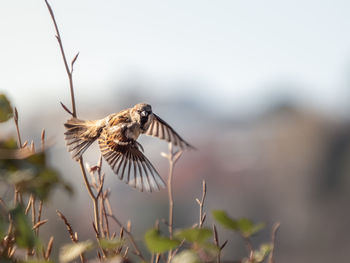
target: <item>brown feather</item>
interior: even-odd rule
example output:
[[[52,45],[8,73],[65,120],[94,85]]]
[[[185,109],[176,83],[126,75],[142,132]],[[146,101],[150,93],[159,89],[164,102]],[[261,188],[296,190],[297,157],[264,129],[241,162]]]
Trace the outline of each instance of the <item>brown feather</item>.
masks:
[[[157,137],[160,139],[167,140],[165,141],[170,142],[176,146],[178,146],[182,149],[189,148],[196,149],[187,142],[168,124],[158,116],[157,115],[153,113],[154,117],[152,122],[150,126],[146,132],[146,135]]]
[[[105,159],[119,178],[142,192],[144,188],[148,191],[159,190],[159,186],[164,187],[165,183],[161,178],[156,170],[151,163],[138,148],[138,144],[134,141],[126,138],[123,132],[111,133],[107,127],[103,129],[103,130],[98,140],[101,152]],[[153,175],[150,183],[149,175]],[[146,176],[147,182],[143,179]],[[144,168],[142,172],[141,166]]]

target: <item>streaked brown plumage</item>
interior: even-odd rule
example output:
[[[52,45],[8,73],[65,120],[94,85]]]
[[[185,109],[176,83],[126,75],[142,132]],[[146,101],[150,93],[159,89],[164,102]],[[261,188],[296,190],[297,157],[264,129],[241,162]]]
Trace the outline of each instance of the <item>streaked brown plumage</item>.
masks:
[[[96,140],[98,141],[102,155],[120,179],[142,191],[144,189],[148,191],[159,190],[159,187],[164,187],[165,183],[159,175],[157,171],[143,153],[143,147],[137,141],[139,135],[144,134],[156,137],[165,140],[182,149],[194,148],[184,140],[164,121],[152,112],[151,105],[140,103],[131,108],[126,109],[118,113],[112,114],[100,120],[89,121],[85,121],[74,118],[67,121],[64,125],[66,129],[65,138],[68,149],[74,159],[78,160],[89,146]]]

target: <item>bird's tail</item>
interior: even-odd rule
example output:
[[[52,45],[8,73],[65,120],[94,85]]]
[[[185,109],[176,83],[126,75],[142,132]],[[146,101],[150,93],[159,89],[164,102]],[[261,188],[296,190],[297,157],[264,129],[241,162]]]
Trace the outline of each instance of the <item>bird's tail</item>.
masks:
[[[82,155],[89,146],[96,140],[99,135],[96,132],[98,128],[94,121],[86,121],[75,118],[71,118],[64,125],[66,130],[65,134],[64,132],[67,148],[68,146],[68,151],[72,153],[72,158],[77,161]]]

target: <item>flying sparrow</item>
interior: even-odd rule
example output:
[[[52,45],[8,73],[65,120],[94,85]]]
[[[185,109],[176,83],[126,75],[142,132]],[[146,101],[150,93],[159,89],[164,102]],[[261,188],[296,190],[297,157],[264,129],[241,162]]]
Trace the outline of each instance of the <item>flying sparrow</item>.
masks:
[[[144,134],[157,137],[161,139],[165,140],[182,149],[193,148],[191,145],[181,138],[179,134],[157,115],[153,113],[150,105],[141,103],[131,108],[123,110],[118,113],[111,114],[104,118],[99,120],[90,120],[86,121],[75,118],[69,119],[64,125],[66,129],[65,138],[68,149],[72,154],[73,159],[78,160],[89,146],[96,140],[98,140],[100,150],[104,158],[121,180],[142,191],[146,188],[146,191],[159,190],[159,187],[166,187],[164,182],[152,164],[143,153],[143,148],[141,144],[137,142],[139,135]]]

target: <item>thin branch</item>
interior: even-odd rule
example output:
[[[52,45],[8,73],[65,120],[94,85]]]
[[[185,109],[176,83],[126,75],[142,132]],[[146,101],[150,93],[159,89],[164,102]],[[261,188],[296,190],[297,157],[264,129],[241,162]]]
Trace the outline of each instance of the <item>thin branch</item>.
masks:
[[[220,263],[221,263],[221,252],[222,250],[226,245],[228,241],[227,239],[222,245],[220,245],[219,240],[218,234],[217,231],[215,224],[213,224],[214,240],[214,244],[217,246],[219,250],[217,256],[217,261],[215,262]]]
[[[25,210],[25,214],[27,215],[31,207],[32,203],[32,195],[30,195],[27,206]]]
[[[204,179],[202,182],[202,196],[200,201],[197,197],[196,200],[197,204],[198,202],[199,208],[199,228],[202,228],[202,226],[206,218],[206,213],[203,213],[203,208],[206,195],[207,190],[206,185],[206,183]]]
[[[172,145],[170,142],[169,147],[169,168],[168,185],[167,183],[168,191],[169,207],[168,226],[169,236],[171,240],[173,236],[173,213],[174,205],[172,189],[172,185],[173,169],[174,165],[173,160],[173,156]],[[172,250],[169,250],[168,255],[168,263],[170,263],[172,256]]]
[[[170,240],[173,236],[173,216],[174,204],[172,188],[172,183],[174,166],[182,154],[182,151],[180,150],[176,152],[173,151],[173,147],[172,143],[169,143],[169,154],[161,153],[162,156],[168,159],[169,163],[169,173],[167,185],[168,190],[169,208],[168,228]],[[169,249],[167,262],[170,263],[171,260],[173,255],[172,250],[170,250]]]
[[[38,217],[37,222],[40,222],[41,220],[42,211],[43,205],[43,201],[41,200],[40,199],[39,204]],[[36,233],[38,237],[39,234],[39,228],[37,228]]]
[[[21,139],[19,128],[18,121],[18,112],[16,106],[14,109],[14,119],[17,133],[18,143],[18,148],[22,148],[22,144]]]
[[[32,201],[31,209],[32,211],[32,225],[34,226],[36,223],[36,212],[35,203],[35,199],[36,199],[34,195],[33,194],[31,199]]]
[[[79,241],[77,235],[77,233],[73,231],[71,224],[70,224],[65,216],[58,210],[56,210],[56,212],[61,219],[63,220],[65,225],[66,225],[67,229],[68,232],[72,241],[72,242],[77,243]],[[83,263],[85,262],[85,258],[83,253],[81,253],[80,256],[81,262]]]
[[[47,246],[47,248],[44,256],[45,260],[49,260],[49,258],[51,254],[53,244],[54,238],[55,237],[51,236]]]
[[[56,33],[56,37],[58,41],[60,48],[61,53],[64,63],[65,68],[69,79],[70,88],[72,104],[73,111],[72,113],[73,117],[76,117],[76,110],[74,93],[73,82],[72,73],[70,69],[69,68],[64,50],[62,41],[61,37],[52,8],[51,7],[47,0],[45,0],[45,2],[50,13],[50,15],[54,24],[55,29]],[[76,55],[74,63],[77,57]],[[73,61],[72,64],[74,64]]]
[[[144,261],[146,260],[140,251],[135,241],[133,236],[130,231],[127,230],[113,214],[108,214],[108,216],[112,218],[118,225],[119,227],[124,229],[124,231],[128,236],[131,243],[134,248],[135,252],[135,254],[139,257]]]
[[[249,253],[249,260],[253,260],[254,253],[254,249],[251,241],[249,237],[243,236],[241,233],[241,236],[244,240],[246,244],[247,249]]]
[[[48,219],[44,219],[46,220],[39,221],[31,228],[34,230],[40,229],[39,228],[40,226],[48,222]]]
[[[67,106],[65,106],[61,101],[60,103],[61,105],[65,111],[69,114],[73,116],[73,113],[69,110]]]
[[[71,97],[72,107],[73,111],[72,111],[71,115],[76,118],[77,116],[75,100],[74,92],[73,79],[73,66],[77,59],[79,53],[75,56],[71,63],[71,70],[69,67],[64,50],[62,40],[54,14],[53,10],[47,0],[45,2],[49,11],[55,28],[57,41],[58,41],[61,53],[68,78],[69,82]],[[85,185],[91,198],[93,202],[94,212],[94,221],[97,228],[98,237],[100,233],[100,226],[98,212],[99,211],[98,206],[98,202],[97,198],[93,193],[91,187],[87,178],[85,169],[83,163],[83,159],[81,156],[79,159],[79,163]],[[66,107],[61,103],[67,112],[70,112],[67,107]]]
[[[274,224],[272,228],[272,249],[269,255],[268,262],[268,263],[272,263],[276,262],[274,260],[274,253],[275,247],[276,235],[278,230],[280,226],[280,223],[278,222]]]
[[[43,129],[41,135],[41,147],[42,153],[45,149],[45,129]]]
[[[16,128],[17,133],[18,147],[18,148],[22,148],[22,144],[20,132],[18,122],[18,112],[16,107],[14,107],[14,120]],[[21,204],[23,203],[22,200],[22,196],[17,187],[16,185],[15,187],[14,199],[14,203],[16,206],[19,200],[20,205]]]
[[[75,244],[76,242],[77,244],[78,240],[74,234],[74,232],[72,228],[70,223],[68,221],[66,217],[58,210],[56,210],[56,212],[61,219],[63,220],[65,225],[66,225],[67,229],[68,232],[71,239]]]
[[[74,69],[74,65],[79,55],[79,52],[78,52],[73,59],[71,63],[71,76],[72,74]]]
[[[94,219],[95,225],[97,229],[98,233],[100,233],[100,226],[98,212],[99,211],[98,206],[98,199],[94,194],[91,187],[87,177],[85,169],[83,163],[83,159],[81,156],[78,162],[80,166],[84,181],[86,187],[91,198],[93,202],[94,212]]]

